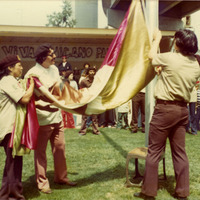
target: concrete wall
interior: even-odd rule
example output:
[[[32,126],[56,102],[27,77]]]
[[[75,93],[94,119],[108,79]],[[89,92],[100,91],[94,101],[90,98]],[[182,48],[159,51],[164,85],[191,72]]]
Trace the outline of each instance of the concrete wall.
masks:
[[[75,17],[77,22],[76,27],[83,28],[97,28],[98,26],[98,0],[76,0],[75,3]]]
[[[92,65],[96,65],[98,69],[101,65],[104,59],[109,46],[110,45],[94,44],[73,44],[73,43],[66,45],[58,43],[58,44],[54,43],[52,45],[54,49],[56,56],[57,56],[56,61],[56,66],[60,63],[62,59],[61,60],[62,55],[66,55],[68,58],[68,62],[70,62],[74,70],[76,70],[77,75],[78,77],[80,71],[83,67],[83,65],[86,61]],[[22,60],[22,63],[24,68],[24,72],[23,74],[35,64],[34,53],[36,49],[39,44],[29,43],[23,43],[19,44],[15,43],[1,43],[0,46],[0,56],[1,58],[8,54],[8,53],[15,54],[19,55]]]

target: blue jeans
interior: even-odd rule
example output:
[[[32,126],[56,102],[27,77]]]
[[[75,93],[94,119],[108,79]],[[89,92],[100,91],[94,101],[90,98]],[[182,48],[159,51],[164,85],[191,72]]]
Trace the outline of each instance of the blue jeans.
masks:
[[[190,104],[189,102],[189,122],[187,126],[187,130],[188,132],[190,127],[191,129],[191,133],[193,134],[197,134],[197,117],[195,113],[195,107],[196,103],[195,102],[191,102]]]
[[[196,119],[197,125],[197,130],[200,130],[200,124],[199,126],[200,118],[200,106],[198,106],[197,109]]]

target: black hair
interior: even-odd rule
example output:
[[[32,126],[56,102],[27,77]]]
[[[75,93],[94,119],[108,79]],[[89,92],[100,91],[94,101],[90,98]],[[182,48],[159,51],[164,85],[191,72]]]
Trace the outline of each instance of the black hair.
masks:
[[[46,52],[43,53],[36,57],[36,62],[40,64],[42,64],[46,59],[48,55],[48,54],[50,51],[49,49],[49,52]]]
[[[198,50],[198,41],[196,36],[194,32],[188,29],[184,29],[177,31],[175,34],[175,42],[180,51],[183,55],[194,55]]]
[[[35,58],[37,63],[38,62],[40,64],[42,64],[46,59],[48,55],[48,54],[52,48],[51,44],[44,44],[40,45],[37,49],[35,53]]]
[[[85,65],[88,65],[90,68],[90,64],[88,63],[84,63],[83,67],[84,67],[85,70]]]
[[[8,76],[10,73],[11,72],[8,68],[9,66],[1,70],[0,71],[0,81],[4,76]],[[13,67],[17,64],[12,64],[14,65],[10,65],[10,67]]]
[[[95,75],[96,73],[96,68],[94,67],[88,67],[86,71],[86,75],[88,75],[90,70],[91,70],[95,71]]]

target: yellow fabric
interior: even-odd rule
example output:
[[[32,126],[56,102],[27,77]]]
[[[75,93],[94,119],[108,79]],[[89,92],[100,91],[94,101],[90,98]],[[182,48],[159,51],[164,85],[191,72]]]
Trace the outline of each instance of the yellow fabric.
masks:
[[[140,1],[133,1],[130,8],[127,30],[121,51],[120,52],[117,63],[113,72],[107,84],[104,88],[100,95],[102,97],[102,101],[103,106],[107,109],[111,109],[116,107],[126,102],[139,92],[143,88],[152,80],[155,75],[153,67],[150,66],[150,62],[148,58],[148,54],[150,49],[150,45],[148,32],[143,15]]]
[[[68,112],[88,115],[101,113],[109,109],[112,109],[121,105],[129,100],[140,91],[152,80],[155,75],[154,69],[152,67],[148,58],[150,47],[149,37],[140,1],[133,1],[129,9],[127,26],[121,27],[124,29],[118,31],[119,40],[115,41],[119,43],[123,42],[116,62],[109,62],[116,66],[110,66],[106,64],[99,69],[96,74],[93,82],[90,88],[84,88],[77,91],[72,88],[68,84],[63,87],[60,86],[60,82],[55,84],[50,92],[43,86],[39,88],[40,92],[51,100],[52,104]],[[117,49],[120,45],[116,45],[116,52],[114,48],[114,53],[118,52],[119,49]],[[125,38],[121,41],[121,36],[124,36],[125,33]]]
[[[21,145],[21,139],[24,126],[26,114],[26,105],[23,105],[19,103],[18,102],[17,107],[16,115],[15,126],[13,142],[13,149],[12,154],[14,158],[15,155],[19,156],[23,156],[22,155],[30,153],[30,149],[28,149],[23,145]],[[26,91],[26,81],[28,80],[21,80],[21,85]]]

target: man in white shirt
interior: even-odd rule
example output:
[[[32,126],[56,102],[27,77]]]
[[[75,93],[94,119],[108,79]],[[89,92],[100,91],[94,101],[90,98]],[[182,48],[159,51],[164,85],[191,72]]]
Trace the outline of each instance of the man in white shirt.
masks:
[[[49,139],[50,141],[54,159],[54,170],[55,168],[54,182],[60,184],[66,184],[74,187],[77,183],[72,182],[71,183],[67,177],[67,170],[65,154],[65,144],[64,131],[61,113],[59,109],[47,102],[37,89],[35,90],[36,97],[36,108],[39,124],[40,126],[38,134],[38,141],[37,148],[35,151],[35,168],[36,178],[38,189],[42,192],[47,194],[51,193],[50,185],[47,177],[46,176],[47,161],[46,156],[46,150]],[[59,74],[58,68],[54,65],[56,56],[50,44],[43,44],[38,47],[35,53],[36,61],[36,65],[27,72],[26,76],[29,76],[31,74],[38,77],[42,84],[49,90],[56,82],[61,81]]]

